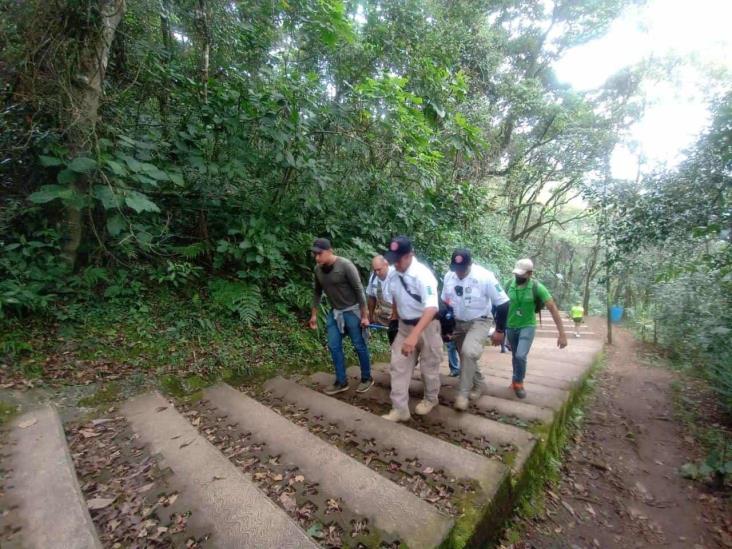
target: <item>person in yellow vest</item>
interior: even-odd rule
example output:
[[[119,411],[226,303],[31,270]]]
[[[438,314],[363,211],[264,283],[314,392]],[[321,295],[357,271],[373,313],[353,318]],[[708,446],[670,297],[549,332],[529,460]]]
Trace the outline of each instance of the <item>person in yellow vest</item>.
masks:
[[[579,330],[582,323],[585,312],[583,307],[581,304],[577,304],[571,308],[570,313],[571,317],[574,322],[575,332],[575,337],[579,339],[580,335]]]

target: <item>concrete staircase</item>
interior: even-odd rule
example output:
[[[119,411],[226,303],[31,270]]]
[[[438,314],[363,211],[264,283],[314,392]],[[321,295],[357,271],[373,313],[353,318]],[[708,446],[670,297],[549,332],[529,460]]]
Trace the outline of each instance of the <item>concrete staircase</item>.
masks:
[[[528,398],[519,402],[510,391],[510,356],[488,347],[483,357],[489,390],[464,413],[452,409],[457,379],[450,378],[445,364],[439,405],[429,415],[396,425],[378,416],[389,409],[389,365],[374,365],[375,386],[363,395],[355,392],[359,369],[349,368],[352,390],[329,398],[320,389],[333,380],[331,374],[319,373],[296,381],[277,377],[257,389],[240,390],[222,383],[208,388],[193,402],[171,401],[154,391],[137,396],[105,416],[63,428],[54,406],[38,408],[17,417],[3,436],[3,480],[0,495],[0,546],[37,548],[162,547],[288,548],[293,547],[474,547],[495,536],[527,480],[535,473],[602,344],[597,338],[571,340],[569,349],[559,351],[550,338],[540,338],[532,350],[526,383]],[[415,405],[423,390],[417,369],[410,390]]]

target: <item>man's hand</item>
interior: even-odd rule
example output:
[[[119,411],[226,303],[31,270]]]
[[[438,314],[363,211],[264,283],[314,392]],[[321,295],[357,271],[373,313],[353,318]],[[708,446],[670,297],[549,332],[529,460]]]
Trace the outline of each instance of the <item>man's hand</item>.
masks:
[[[559,335],[557,342],[557,346],[561,349],[565,348],[568,344],[566,334],[563,333]]]
[[[361,327],[363,328],[368,327],[369,323],[369,319],[368,315],[364,314],[362,314],[361,319]]]
[[[317,316],[311,316],[309,320],[309,325],[310,329],[315,330],[317,329]]]
[[[410,335],[404,340],[401,351],[404,356],[410,356],[415,350],[417,343],[417,339]]]
[[[377,323],[375,322],[375,318],[374,316],[370,311],[368,319],[370,324]]]
[[[493,346],[500,346],[503,341],[505,333],[503,332],[494,331],[494,332],[491,336],[491,341]]]

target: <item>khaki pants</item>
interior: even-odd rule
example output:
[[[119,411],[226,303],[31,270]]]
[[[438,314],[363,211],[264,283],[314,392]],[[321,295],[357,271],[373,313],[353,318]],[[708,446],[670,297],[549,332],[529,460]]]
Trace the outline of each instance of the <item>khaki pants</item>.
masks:
[[[422,333],[419,339],[414,352],[409,356],[404,356],[401,352],[402,344],[415,327],[400,322],[397,336],[391,347],[391,360],[390,364],[391,382],[391,397],[393,408],[402,410],[408,409],[409,395],[409,388],[414,368],[419,360],[424,389],[424,399],[437,403],[440,386],[439,368],[442,358],[442,348],[443,344],[440,334],[440,326],[439,321],[433,320]]]
[[[466,397],[473,388],[478,388],[486,383],[478,363],[483,351],[483,348],[489,337],[489,333],[492,322],[487,319],[477,319],[469,322],[457,321],[453,336],[460,358],[460,371],[459,394]]]

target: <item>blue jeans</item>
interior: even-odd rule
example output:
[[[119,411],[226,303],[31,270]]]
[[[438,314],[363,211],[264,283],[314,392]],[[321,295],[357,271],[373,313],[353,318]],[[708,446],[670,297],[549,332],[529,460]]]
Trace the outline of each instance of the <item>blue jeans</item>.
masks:
[[[460,370],[459,355],[457,349],[456,342],[452,340],[447,343],[447,348],[449,367],[451,374],[459,374]]]
[[[512,352],[513,382],[522,384],[526,374],[527,357],[534,339],[536,327],[534,326],[515,329],[507,328],[506,335]]]
[[[371,379],[370,359],[366,342],[363,336],[360,324],[360,318],[352,312],[348,311],[344,313],[344,328],[350,339],[358,356],[361,370],[361,379],[364,381]],[[345,358],[343,350],[343,335],[339,330],[332,312],[330,312],[327,317],[326,325],[328,346],[331,354],[335,369],[336,375],[336,383],[343,385],[347,383],[345,363]]]

